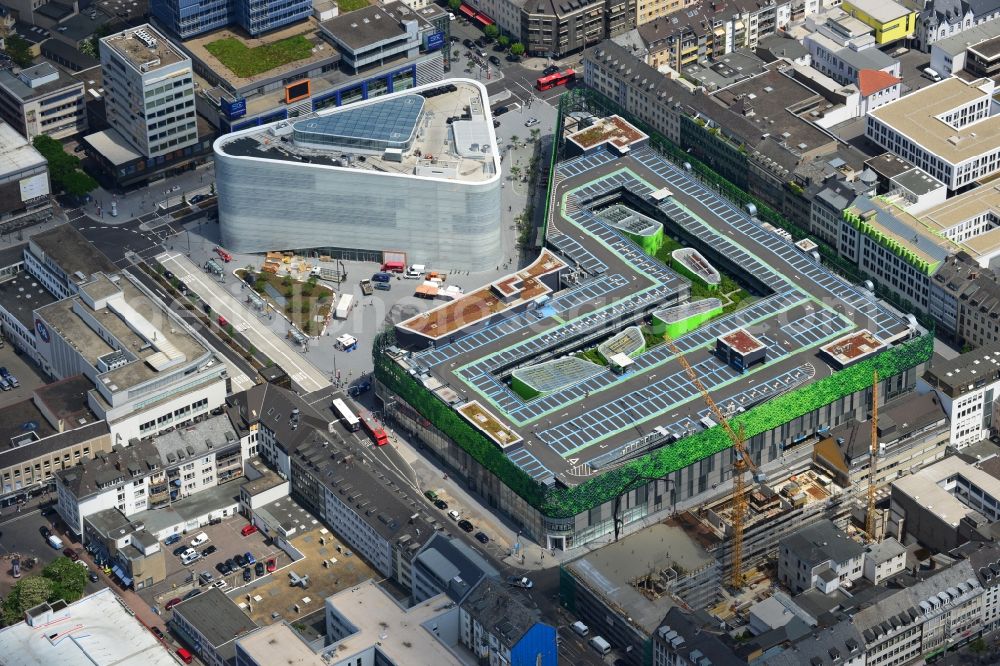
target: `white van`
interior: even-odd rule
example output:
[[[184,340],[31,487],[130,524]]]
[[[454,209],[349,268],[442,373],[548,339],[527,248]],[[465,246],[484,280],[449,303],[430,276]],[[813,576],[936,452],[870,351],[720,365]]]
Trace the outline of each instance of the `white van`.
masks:
[[[578,635],[582,637],[586,637],[589,633],[589,627],[579,620],[571,625],[571,629]]]
[[[407,279],[418,279],[422,278],[426,271],[426,266],[421,264],[412,264],[407,270],[404,276]]]
[[[450,518],[454,521],[458,521],[461,515],[458,511],[454,510],[450,510],[448,513],[449,518]]]
[[[601,655],[607,655],[611,650],[611,646],[602,636],[595,636],[589,641],[589,645]]]
[[[48,537],[47,540],[49,544],[53,549],[60,550],[64,549],[64,545],[62,541],[58,536],[53,534]]]
[[[922,75],[934,82],[938,82],[942,80],[941,75],[931,68],[927,67],[922,70]]]
[[[195,538],[191,540],[190,544],[192,548],[196,548],[209,541],[209,537],[203,532],[198,534]]]

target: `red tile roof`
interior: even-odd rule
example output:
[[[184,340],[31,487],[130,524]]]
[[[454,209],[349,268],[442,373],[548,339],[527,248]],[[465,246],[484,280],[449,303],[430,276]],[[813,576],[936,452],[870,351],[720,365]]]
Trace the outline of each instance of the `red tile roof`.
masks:
[[[866,69],[859,71],[859,86],[862,96],[866,97],[897,84],[901,82],[901,79],[881,70]]]

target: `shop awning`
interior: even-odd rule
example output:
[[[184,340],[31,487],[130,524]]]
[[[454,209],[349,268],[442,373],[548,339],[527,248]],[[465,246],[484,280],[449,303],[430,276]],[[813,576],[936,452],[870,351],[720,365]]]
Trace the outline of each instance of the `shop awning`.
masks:
[[[124,571],[121,577],[122,583],[127,587],[131,585],[133,580],[132,578],[124,574]]]
[[[475,17],[474,17],[476,21],[480,22],[484,26],[493,25],[494,21],[484,14],[478,12]]]
[[[117,577],[123,579],[125,575],[123,571],[119,565],[113,565],[112,570],[113,574]]]
[[[459,9],[460,13],[472,18],[476,16],[476,11],[472,8],[465,4],[462,4]]]

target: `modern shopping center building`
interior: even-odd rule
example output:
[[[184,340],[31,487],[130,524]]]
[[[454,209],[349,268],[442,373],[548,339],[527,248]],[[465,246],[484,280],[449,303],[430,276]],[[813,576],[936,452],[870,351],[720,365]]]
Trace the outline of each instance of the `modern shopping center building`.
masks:
[[[768,228],[652,148],[649,137],[627,122],[587,124],[587,114],[568,115],[564,97],[557,143],[588,146],[583,154],[557,162],[551,179],[545,249],[532,264],[509,276],[399,324],[375,346],[377,393],[396,422],[417,436],[458,476],[545,548],[569,549],[617,534],[652,518],[731,490],[732,444],[680,361],[681,354],[734,427],[743,425],[750,455],[762,472],[807,469],[815,443],[833,427],[868,416],[874,372],[878,371],[880,403],[914,390],[917,368],[930,357],[933,339],[917,322],[824,267],[817,257]],[[728,295],[707,291],[667,266],[671,252],[680,247],[693,248],[710,267],[738,282],[748,296],[737,305]],[[662,246],[649,247],[618,223],[626,210],[662,226]],[[661,340],[652,315],[672,321],[672,345]],[[707,314],[691,304],[710,292],[712,302]]]
[[[231,133],[218,139],[214,145],[222,240],[233,251],[254,253],[275,250],[313,250],[329,255],[381,261],[384,252],[404,252],[410,262],[475,271],[501,262],[500,201],[501,187],[500,162],[486,88],[473,80],[453,79],[289,120]]]

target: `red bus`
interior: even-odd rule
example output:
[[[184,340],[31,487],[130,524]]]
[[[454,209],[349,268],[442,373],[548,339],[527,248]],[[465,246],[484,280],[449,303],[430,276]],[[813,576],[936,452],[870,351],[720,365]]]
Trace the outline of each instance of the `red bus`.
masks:
[[[536,82],[536,88],[540,91],[545,91],[557,86],[565,85],[575,79],[576,73],[572,68],[567,70],[538,78]]]
[[[373,417],[368,411],[359,408],[358,412],[358,416],[365,430],[372,438],[375,442],[377,446],[382,446],[388,444],[388,438],[384,430],[378,424]]]

